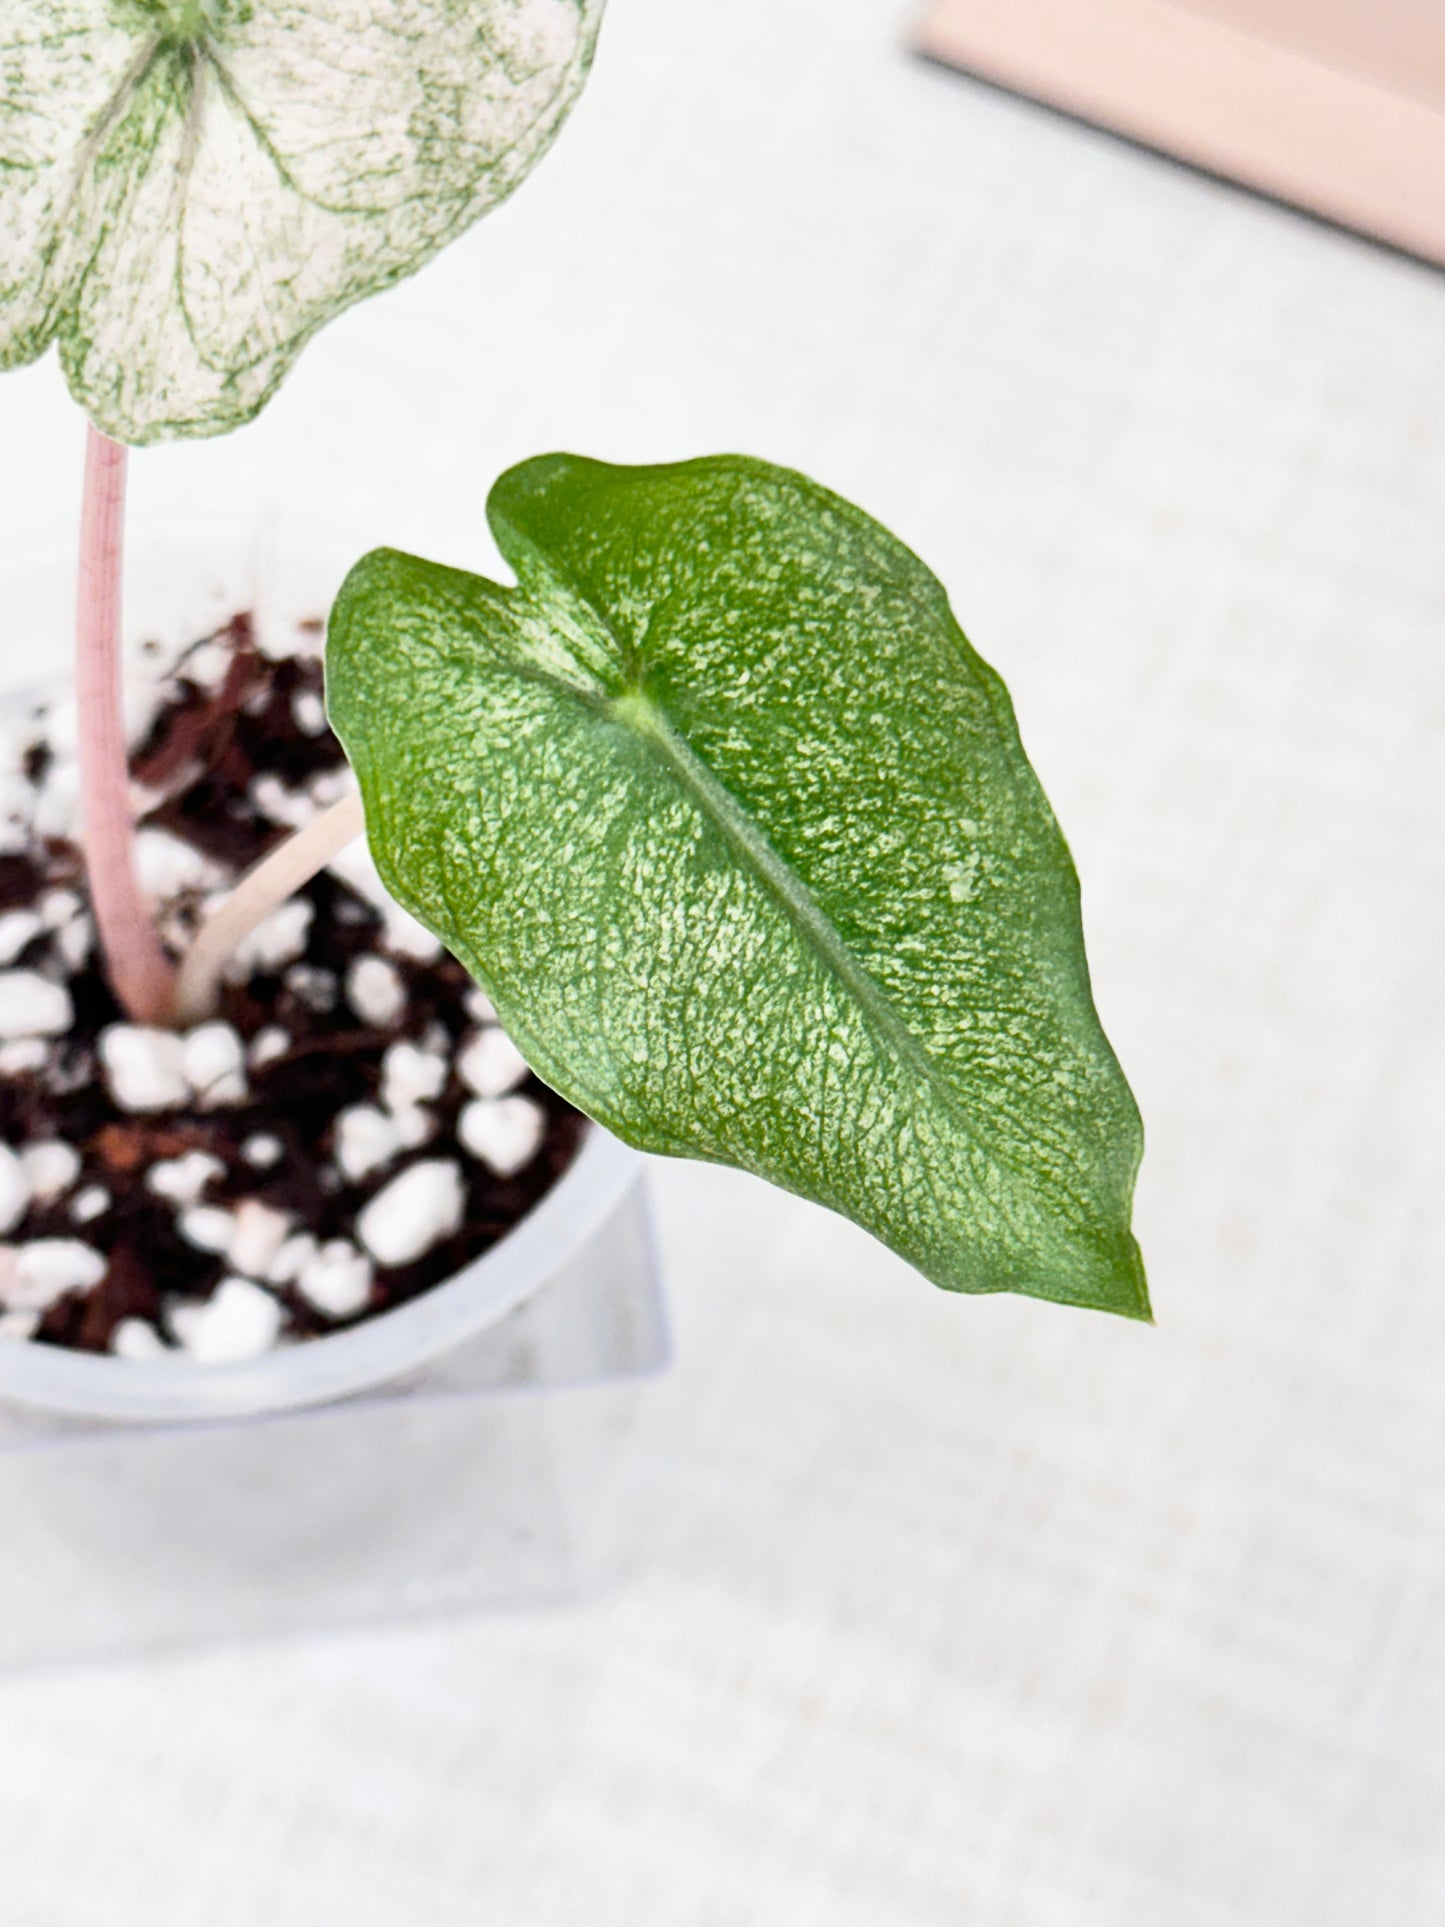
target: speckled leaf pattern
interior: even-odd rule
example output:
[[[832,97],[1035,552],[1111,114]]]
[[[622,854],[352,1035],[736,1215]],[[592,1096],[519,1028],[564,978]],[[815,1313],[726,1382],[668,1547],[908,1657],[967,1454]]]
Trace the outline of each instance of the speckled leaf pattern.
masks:
[[[120,0],[5,0],[0,10],[0,367],[35,359],[56,338],[70,389],[100,428],[126,443],[223,432],[251,418],[270,396],[311,334],[345,307],[411,273],[517,185],[550,144],[587,76],[603,0]]]
[[[511,588],[385,550],[357,564],[334,607],[328,646],[329,709],[362,783],[370,842],[386,883],[474,972],[540,1077],[637,1146],[743,1166],[856,1219],[942,1286],[968,1291],[1010,1290],[1147,1317],[1146,1283],[1128,1220],[1141,1139],[1137,1111],[1091,1005],[1074,872],[1066,846],[1020,745],[1007,692],[957,628],[942,587],[915,556],[864,514],[797,474],[742,457],[625,469],[558,454],[514,468],[493,489],[488,516],[518,584]]]

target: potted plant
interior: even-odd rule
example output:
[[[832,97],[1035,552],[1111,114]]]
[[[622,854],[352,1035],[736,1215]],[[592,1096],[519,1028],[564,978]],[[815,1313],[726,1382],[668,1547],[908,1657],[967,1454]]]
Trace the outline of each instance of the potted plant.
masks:
[[[611,1160],[614,1211],[633,1181],[619,1145],[733,1164],[846,1213],[950,1290],[1010,1290],[1147,1317],[1147,1294],[1128,1215],[1140,1144],[1137,1111],[1093,1012],[1069,854],[1021,747],[1004,686],[972,651],[926,566],[862,512],[792,471],[736,456],[629,469],[557,454],[520,465],[495,484],[487,510],[512,586],[380,550],[351,570],[326,625],[325,684],[304,650],[268,652],[239,619],[175,664],[137,745],[121,726],[119,583],[125,445],[226,430],[255,414],[327,317],[418,266],[519,181],[552,139],[588,69],[600,8],[590,0],[497,0],[459,12],[436,1],[362,28],[335,9],[274,13],[230,0],[25,0],[0,45],[17,114],[0,195],[16,237],[0,288],[0,357],[16,363],[57,342],[71,390],[91,417],[77,630],[79,841],[67,839],[57,744],[38,735],[20,749],[31,814],[11,852],[0,945],[0,1061],[9,1107],[0,1185],[7,1388],[27,1395],[14,1361],[85,1347],[91,1412],[125,1414],[135,1385],[235,1411],[276,1409],[272,1352],[308,1383],[284,1407],[374,1385],[311,1365],[425,1310],[475,1251],[524,1239],[564,1199],[548,1180]],[[498,1186],[519,1228],[499,1240]]]

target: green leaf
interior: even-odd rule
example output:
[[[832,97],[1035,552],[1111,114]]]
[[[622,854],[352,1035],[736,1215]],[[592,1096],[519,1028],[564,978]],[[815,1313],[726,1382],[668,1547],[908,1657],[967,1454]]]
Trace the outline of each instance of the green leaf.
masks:
[[[4,0],[0,44],[0,368],[34,359],[57,337],[70,390],[102,430],[126,442],[225,432],[261,409],[311,335],[344,308],[411,273],[514,188],[549,146],[586,79],[603,0],[94,0]]]
[[[942,587],[916,557],[867,516],[796,473],[737,456],[631,469],[556,454],[514,468],[492,490],[488,518],[519,584],[512,588],[386,550],[368,555],[349,576],[332,613],[327,658],[330,713],[361,780],[372,852],[388,886],[474,973],[539,1076],[634,1145],[746,1167],[856,1220],[951,1290],[1011,1290],[1148,1317],[1147,1289],[1128,1217],[1141,1140],[1137,1111],[1091,1006],[1074,873],[1066,847],[1020,744],[1007,691],[958,630]]]

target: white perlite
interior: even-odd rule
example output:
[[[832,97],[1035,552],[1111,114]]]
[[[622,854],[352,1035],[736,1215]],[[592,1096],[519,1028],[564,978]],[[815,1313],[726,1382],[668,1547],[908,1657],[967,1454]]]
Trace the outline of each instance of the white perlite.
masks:
[[[464,1001],[465,1008],[474,1021],[480,1024],[496,1023],[497,1019],[497,1012],[491,1000],[479,986],[475,986],[466,993]]]
[[[209,641],[194,646],[188,650],[178,665],[176,673],[205,691],[214,692],[222,686],[234,659],[232,651],[221,642]]]
[[[256,1199],[246,1199],[236,1207],[232,1233],[226,1252],[227,1262],[239,1272],[253,1278],[264,1278],[287,1239],[293,1222],[292,1216]]]
[[[466,1198],[460,1167],[453,1159],[427,1159],[411,1165],[375,1195],[356,1217],[356,1233],[360,1242],[382,1268],[411,1264],[460,1227]]]
[[[210,1181],[224,1175],[225,1169],[223,1162],[212,1154],[199,1150],[194,1150],[174,1159],[157,1161],[150,1169],[146,1178],[147,1189],[182,1206],[196,1205]]]
[[[305,790],[292,790],[275,774],[265,773],[254,778],[250,790],[251,801],[258,812],[273,822],[292,828],[302,828],[316,813],[315,803]]]
[[[229,1023],[214,1020],[189,1031],[183,1041],[183,1061],[185,1074],[202,1108],[212,1108],[244,1100],[247,1094],[244,1047],[238,1033]]]
[[[186,891],[205,891],[217,888],[227,879],[227,872],[194,845],[162,828],[148,827],[137,831],[135,839],[136,868],[142,891],[152,899],[169,901]]]
[[[197,1363],[214,1365],[243,1362],[263,1354],[274,1346],[281,1330],[283,1312],[279,1301],[248,1278],[226,1277],[206,1303],[198,1305],[178,1303],[169,1308],[168,1321],[175,1339]]]
[[[129,1318],[119,1322],[112,1331],[109,1346],[112,1355],[135,1362],[146,1362],[167,1356],[170,1350],[154,1327],[148,1321],[138,1318]]]
[[[473,1034],[457,1056],[457,1070],[462,1079],[480,1098],[498,1098],[513,1089],[528,1073],[527,1062],[505,1031],[495,1025]]]
[[[82,898],[75,891],[65,888],[56,888],[46,892],[38,904],[38,911],[45,929],[57,932],[83,912]]]
[[[403,1147],[402,1135],[394,1119],[374,1106],[358,1105],[344,1110],[336,1119],[335,1154],[337,1165],[349,1182],[355,1183],[392,1161]]]
[[[525,1096],[509,1096],[496,1099],[477,1099],[465,1106],[458,1120],[457,1135],[462,1147],[500,1177],[510,1177],[531,1162],[541,1147],[546,1131],[545,1115],[540,1105]]]
[[[204,1109],[244,1100],[247,1094],[242,1041],[232,1025],[219,1021],[202,1025],[182,1036],[157,1028],[115,1023],[102,1032],[98,1044],[102,1067],[113,1099],[120,1108],[137,1114],[181,1107],[193,1099]]]
[[[197,1205],[183,1211],[177,1219],[177,1227],[181,1236],[198,1249],[220,1255],[228,1252],[235,1229],[235,1218],[232,1212],[224,1207]]]
[[[372,1262],[348,1240],[330,1240],[300,1268],[296,1281],[298,1291],[317,1310],[327,1317],[338,1320],[352,1317],[364,1309],[370,1299],[373,1277]]]
[[[74,1017],[73,1004],[67,989],[33,971],[17,969],[0,971],[0,1040],[61,1036],[72,1027]]]
[[[77,817],[80,791],[80,775],[78,763],[72,759],[57,756],[47,773],[44,783],[34,800],[30,814],[31,832],[42,837],[69,837],[73,834]]]
[[[16,1246],[0,1247],[0,1304],[11,1310],[43,1311],[69,1291],[90,1289],[103,1279],[108,1265],[102,1254],[78,1240],[52,1237]]]
[[[242,1156],[255,1169],[269,1169],[279,1162],[284,1154],[284,1148],[280,1139],[269,1133],[256,1133],[246,1138],[241,1147]]]
[[[379,911],[385,921],[385,942],[392,951],[422,963],[435,961],[442,953],[442,943],[391,896],[381,879],[364,838],[358,838],[336,856],[329,866],[330,871]]]
[[[74,1182],[81,1170],[81,1160],[74,1148],[60,1139],[32,1142],[19,1153],[34,1196],[39,1202],[48,1202],[64,1193]]]
[[[13,963],[28,943],[41,932],[43,926],[38,915],[33,910],[17,909],[0,915],[0,966],[7,966]]]
[[[7,1235],[22,1219],[31,1201],[32,1183],[24,1162],[9,1146],[0,1143],[0,1236]]]
[[[273,1025],[264,1027],[256,1033],[251,1042],[248,1055],[249,1064],[253,1070],[259,1070],[268,1064],[284,1057],[291,1049],[291,1036],[283,1027]]]
[[[113,1099],[121,1109],[135,1113],[159,1111],[184,1105],[190,1098],[190,1085],[186,1073],[183,1041],[177,1034],[162,1029],[121,1023],[107,1027],[99,1036],[98,1047],[102,1068]]]
[[[50,1060],[51,1048],[43,1038],[19,1038],[0,1044],[0,1075],[15,1076],[41,1070]]]
[[[287,1238],[274,1257],[265,1274],[266,1283],[282,1286],[294,1283],[306,1265],[315,1257],[318,1247],[316,1238],[312,1234],[302,1232]]]
[[[225,973],[227,982],[241,983],[254,973],[276,972],[300,957],[306,948],[315,908],[308,897],[295,897],[279,907],[238,944],[229,961]]]
[[[318,1014],[327,1014],[335,1008],[339,998],[339,987],[335,973],[325,968],[307,964],[296,964],[286,970],[283,980],[286,987],[309,1009]]]
[[[321,771],[314,775],[307,784],[308,792],[319,809],[327,808],[356,789],[355,778],[349,766],[343,763],[339,766]]]
[[[95,932],[93,920],[88,913],[83,912],[63,925],[55,934],[55,945],[68,972],[73,975],[82,969],[93,947]]]
[[[443,1052],[427,1050],[407,1041],[401,1041],[387,1048],[382,1061],[381,1101],[384,1107],[394,1113],[406,1111],[417,1104],[435,1100],[445,1088],[448,1072],[447,1058]]]
[[[89,1185],[77,1193],[70,1206],[69,1214],[73,1222],[81,1225],[92,1222],[109,1208],[112,1194],[102,1185]]]
[[[406,1006],[406,993],[401,977],[393,963],[379,956],[370,955],[357,958],[349,968],[346,980],[346,1000],[363,1022],[378,1028],[389,1027],[400,1018]]]
[[[326,730],[327,722],[323,701],[315,691],[303,688],[297,691],[292,700],[292,715],[298,729],[309,736],[318,736]]]

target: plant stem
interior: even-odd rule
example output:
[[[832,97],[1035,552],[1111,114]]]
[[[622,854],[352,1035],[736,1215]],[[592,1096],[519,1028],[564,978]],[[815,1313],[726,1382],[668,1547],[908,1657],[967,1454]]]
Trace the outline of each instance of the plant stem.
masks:
[[[365,828],[360,794],[352,793],[325,809],[251,868],[202,926],[183,962],[174,999],[180,1023],[198,1023],[214,1011],[221,972],[242,939],[319,871]]]
[[[142,1024],[170,1022],[176,972],[162,946],[136,873],[123,693],[120,628],[126,449],[88,426],[79,561],[76,682],[81,789],[81,843],[99,939],[111,987],[130,1019]]]

